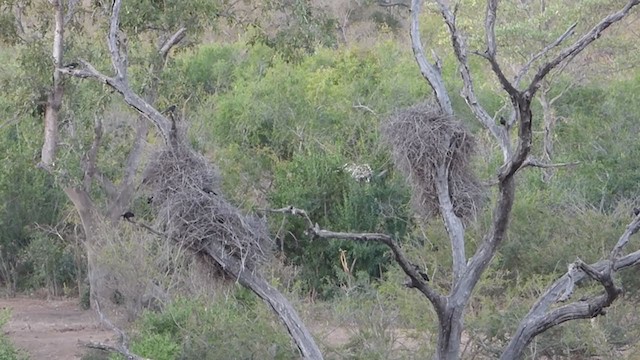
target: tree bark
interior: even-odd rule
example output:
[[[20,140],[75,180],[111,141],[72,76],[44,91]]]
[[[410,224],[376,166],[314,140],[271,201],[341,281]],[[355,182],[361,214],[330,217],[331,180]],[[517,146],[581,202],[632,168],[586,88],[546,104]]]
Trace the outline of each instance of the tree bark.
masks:
[[[54,166],[58,135],[58,114],[61,107],[64,90],[62,84],[62,75],[58,70],[62,65],[63,50],[64,30],[64,7],[60,0],[49,0],[54,10],[55,18],[55,22],[54,39],[52,53],[53,63],[54,67],[52,79],[52,87],[48,95],[44,123],[44,142],[41,153],[41,164],[48,168]]]
[[[303,359],[321,360],[323,357],[311,334],[306,327],[294,308],[285,296],[266,281],[258,273],[244,267],[241,262],[234,258],[225,255],[226,249],[211,243],[205,249],[206,253],[218,263],[228,274],[237,279],[240,284],[248,288],[270,306],[284,324],[291,337],[300,351]]]

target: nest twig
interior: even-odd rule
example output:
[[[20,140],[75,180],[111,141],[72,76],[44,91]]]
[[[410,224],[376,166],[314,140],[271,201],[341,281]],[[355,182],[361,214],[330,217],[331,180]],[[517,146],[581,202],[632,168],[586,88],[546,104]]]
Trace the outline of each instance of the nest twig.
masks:
[[[164,149],[153,155],[142,182],[151,190],[149,201],[155,210],[157,227],[169,238],[198,251],[205,248],[210,242],[217,242],[225,250],[223,256],[231,256],[240,260],[245,267],[252,269],[264,259],[271,246],[265,221],[256,217],[244,214],[223,197],[220,188],[220,179],[218,171],[209,164],[201,155],[197,154],[184,144],[170,149]]]
[[[382,124],[382,133],[385,139],[391,146],[395,165],[407,178],[413,189],[412,196],[416,209],[420,215],[431,217],[440,212],[435,182],[437,166],[446,165],[449,170],[448,184],[455,215],[466,221],[474,218],[483,197],[480,183],[472,170],[470,162],[475,150],[475,140],[469,131],[459,119],[442,113],[437,106],[427,103],[423,103],[398,111]]]

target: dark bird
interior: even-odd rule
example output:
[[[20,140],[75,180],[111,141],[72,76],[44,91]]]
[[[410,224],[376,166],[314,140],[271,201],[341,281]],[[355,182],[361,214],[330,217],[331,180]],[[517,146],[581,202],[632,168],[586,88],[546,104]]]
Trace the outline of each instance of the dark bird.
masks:
[[[128,211],[121,215],[121,217],[130,222],[134,222],[132,220],[135,216],[134,212]]]
[[[421,271],[420,267],[418,265],[414,265],[414,268],[419,275],[426,281],[430,281],[429,277],[425,272]]]
[[[499,121],[500,125],[505,126],[506,126],[507,122],[506,124],[506,119],[502,116],[501,115]]]
[[[634,216],[638,216],[640,213],[640,208],[634,208],[633,211]]]
[[[163,111],[163,113],[171,113],[175,112],[175,111],[177,107],[175,104],[173,104]]]
[[[78,68],[80,64],[77,62],[74,62],[70,63],[63,65],[64,68],[73,69]]]
[[[210,188],[208,187],[203,187],[202,190],[206,193],[212,195],[217,195],[215,196],[219,195]]]

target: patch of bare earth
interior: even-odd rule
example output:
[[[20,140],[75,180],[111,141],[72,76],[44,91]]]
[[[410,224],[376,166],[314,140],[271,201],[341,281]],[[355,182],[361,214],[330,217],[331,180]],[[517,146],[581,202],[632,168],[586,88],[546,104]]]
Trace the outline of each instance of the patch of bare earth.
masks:
[[[45,300],[20,297],[0,299],[0,309],[10,308],[12,316],[10,320],[2,329],[5,333],[17,347],[27,352],[32,360],[51,359],[80,359],[85,349],[78,346],[79,342],[101,342],[114,345],[115,341],[114,333],[100,326],[97,316],[92,310],[81,310],[78,305],[78,299]]]

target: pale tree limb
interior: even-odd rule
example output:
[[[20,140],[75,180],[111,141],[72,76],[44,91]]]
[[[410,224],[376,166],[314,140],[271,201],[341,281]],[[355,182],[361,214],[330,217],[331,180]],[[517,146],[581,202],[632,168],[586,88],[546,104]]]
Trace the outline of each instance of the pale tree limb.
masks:
[[[540,81],[553,69],[567,58],[574,56],[582,51],[590,44],[601,36],[603,31],[613,24],[623,19],[630,12],[632,8],[640,4],[640,0],[630,0],[622,9],[609,15],[602,20],[573,44],[561,51],[558,55],[548,62],[543,65],[534,76],[526,91],[531,98],[538,89]]]
[[[579,165],[580,163],[579,161],[562,163],[546,163],[532,157],[528,157],[522,165],[521,164],[521,169],[527,167],[536,167],[545,169],[549,168],[570,167]]]
[[[435,180],[440,212],[448,235],[451,243],[453,267],[453,287],[457,283],[464,274],[467,265],[467,261],[465,253],[465,246],[464,242],[465,230],[461,219],[455,214],[453,204],[451,200],[449,188],[449,164],[446,166],[439,166],[436,171],[436,176]]]
[[[321,229],[318,225],[313,223],[305,210],[296,208],[292,206],[288,206],[280,209],[265,209],[269,212],[288,214],[304,218],[308,225],[307,234],[313,238],[328,239],[336,239],[369,242],[381,243],[387,246],[393,253],[396,261],[411,281],[411,287],[417,289],[427,297],[432,303],[440,315],[444,308],[446,300],[427,284],[426,280],[414,264],[409,261],[399,245],[391,236],[385,234],[375,233],[359,233],[337,232]]]
[[[126,334],[119,328],[112,323],[104,314],[101,310],[98,299],[95,302],[96,311],[100,318],[101,323],[105,325],[118,334],[119,343],[116,347],[97,342],[85,342],[87,343],[80,342],[79,344],[84,347],[122,354],[127,360],[149,360],[132,353],[129,349],[129,340]]]
[[[508,132],[505,128],[495,123],[493,119],[481,105],[475,93],[475,89],[468,64],[466,45],[462,34],[457,27],[455,15],[444,0],[437,0],[442,17],[449,30],[452,45],[454,52],[459,64],[459,70],[463,83],[462,96],[470,109],[474,115],[480,122],[492,135],[496,139],[501,150],[505,161],[511,156],[511,145]],[[413,0],[412,4],[421,2],[421,0]],[[412,9],[413,12],[420,9]]]
[[[577,27],[577,23],[574,23],[560,36],[553,42],[549,44],[539,52],[531,57],[523,66],[517,74],[514,80],[514,86],[518,87],[523,78],[528,72],[534,62],[546,55],[549,51],[562,44],[562,42],[575,33],[575,28]]]
[[[423,76],[434,91],[435,97],[440,107],[441,111],[449,115],[453,115],[453,110],[451,102],[443,80],[441,72],[437,65],[435,66],[429,63],[425,55],[425,52],[423,47],[419,30],[419,17],[422,0],[412,0],[411,11],[411,29],[410,31],[412,47],[414,55]]]
[[[620,295],[620,289],[615,286],[612,276],[619,271],[640,264],[640,250],[622,257],[618,256],[621,251],[628,243],[631,237],[640,230],[640,214],[628,225],[611,252],[609,259],[604,260],[588,265],[579,260],[569,266],[568,272],[550,286],[531,308],[529,312],[521,321],[510,342],[503,352],[502,359],[516,359],[520,357],[529,343],[539,334],[556,325],[571,320],[592,318],[604,314],[605,309]],[[564,302],[570,299],[574,292],[575,286],[587,277],[592,278],[602,284],[605,290],[603,294],[569,304],[549,310],[552,305],[557,302]]]

